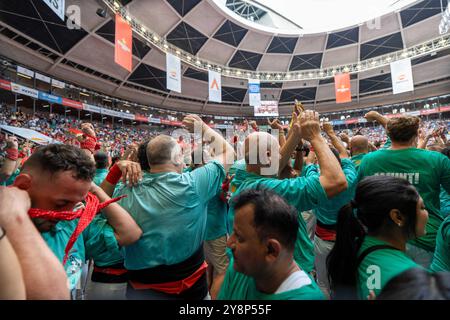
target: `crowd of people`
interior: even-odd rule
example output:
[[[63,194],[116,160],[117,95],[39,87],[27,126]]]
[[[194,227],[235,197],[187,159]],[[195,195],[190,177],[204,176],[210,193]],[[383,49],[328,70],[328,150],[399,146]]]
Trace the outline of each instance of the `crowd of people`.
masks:
[[[84,122],[58,115],[16,113],[6,107],[1,111],[0,124],[28,128],[48,135],[59,142],[38,146],[4,133],[0,142],[0,270],[0,299],[83,299],[244,300],[307,299],[450,299],[450,145],[448,139],[448,121],[422,121],[417,117],[405,115],[390,119],[373,110],[364,115],[370,126],[352,129],[336,130],[331,123],[319,121],[319,113],[295,105],[289,126],[285,128],[276,119],[268,122],[271,132],[263,132],[253,120],[237,125],[232,135],[224,137],[196,115],[187,115],[182,122],[189,136],[176,136],[142,128]]]

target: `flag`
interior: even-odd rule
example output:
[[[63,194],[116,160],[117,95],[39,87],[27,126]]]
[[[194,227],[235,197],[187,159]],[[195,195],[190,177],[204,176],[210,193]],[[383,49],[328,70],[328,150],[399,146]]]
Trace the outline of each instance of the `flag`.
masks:
[[[208,73],[209,77],[209,100],[215,102],[222,102],[221,81],[221,74],[217,72],[211,70],[210,69]]]
[[[411,58],[404,59],[390,63],[392,82],[393,90],[393,94],[397,94],[414,90],[414,86],[412,73],[411,62]]]
[[[351,102],[351,91],[350,76],[347,72],[342,74],[336,74],[334,78],[335,86],[336,99],[336,103],[344,103]]]
[[[119,15],[121,14],[116,14],[115,21],[116,21],[115,28],[115,62],[131,72],[132,68],[132,30],[130,25]]]
[[[260,106],[261,104],[260,85],[260,81],[255,79],[249,79],[248,83],[249,97],[249,105],[252,106]]]
[[[166,75],[166,86],[168,90],[172,90],[181,93],[181,63],[179,58],[167,52],[166,57],[166,71],[167,69]]]

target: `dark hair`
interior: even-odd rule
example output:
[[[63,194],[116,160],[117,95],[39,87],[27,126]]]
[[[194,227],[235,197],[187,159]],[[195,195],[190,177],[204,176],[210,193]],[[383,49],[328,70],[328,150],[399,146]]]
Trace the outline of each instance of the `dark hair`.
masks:
[[[377,300],[450,300],[450,272],[443,272],[431,273],[424,269],[418,268],[412,268],[403,272],[390,280],[384,287],[377,297]]]
[[[71,171],[75,173],[75,178],[82,180],[93,180],[95,173],[95,165],[91,158],[82,150],[74,146],[61,144],[48,144],[50,145],[39,147],[27,160],[22,167],[24,171],[29,168],[36,169],[52,173],[53,174],[62,171]]]
[[[150,170],[150,166],[148,162],[147,153],[147,147],[150,140],[151,139],[147,139],[139,145],[137,153],[137,157],[140,164],[141,168],[143,171],[147,171]]]
[[[414,187],[406,179],[381,175],[366,177],[358,184],[354,200],[340,209],[337,220],[336,239],[334,246],[327,258],[328,275],[333,293],[339,296],[349,293],[354,296],[357,274],[357,255],[366,234],[377,235],[388,231],[395,225],[390,216],[390,211],[397,208],[406,218],[405,228],[408,238],[415,237],[415,231],[417,203],[419,199],[419,195]]]
[[[411,116],[402,116],[397,118],[393,118],[388,121],[386,128],[387,134],[391,139],[392,141],[403,142],[408,142],[418,134],[418,132],[420,121],[419,117]]]
[[[108,155],[104,152],[100,152],[100,151],[96,153],[95,153],[94,157],[97,169],[103,169],[108,168]]]
[[[299,224],[298,219],[297,210],[288,204],[286,200],[271,190],[265,189],[257,190],[249,189],[240,193],[234,201],[234,209],[235,211],[248,204],[252,204],[254,208],[254,219],[253,223],[260,239],[263,240],[272,237],[277,239],[284,246],[291,251],[294,250]]]

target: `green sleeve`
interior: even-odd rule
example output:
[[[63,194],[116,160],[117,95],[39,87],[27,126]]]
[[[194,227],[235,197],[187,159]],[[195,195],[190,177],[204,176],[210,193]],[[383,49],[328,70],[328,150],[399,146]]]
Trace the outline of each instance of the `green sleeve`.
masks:
[[[221,189],[222,182],[225,178],[225,171],[223,167],[218,161],[212,161],[208,163],[208,164],[189,173],[194,180],[197,191],[200,197],[203,201],[207,202],[217,195]]]
[[[441,162],[440,167],[441,168],[440,173],[441,171],[440,179],[440,183],[444,190],[448,193],[450,193],[450,159],[447,157],[443,155],[439,155],[440,161]]]
[[[85,243],[86,255],[87,259],[93,259],[96,265],[101,267],[115,264],[123,262],[123,257],[112,227],[108,224],[107,220],[100,215],[97,215],[91,223],[85,230],[83,233]]]

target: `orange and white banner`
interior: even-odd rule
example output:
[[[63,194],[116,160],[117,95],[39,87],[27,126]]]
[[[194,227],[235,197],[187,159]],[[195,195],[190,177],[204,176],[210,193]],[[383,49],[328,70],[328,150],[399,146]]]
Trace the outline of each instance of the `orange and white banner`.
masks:
[[[180,58],[177,57],[169,53],[166,53],[166,86],[168,90],[171,90],[176,92],[181,93],[181,63]]]
[[[211,70],[210,69],[208,73],[209,75],[209,101],[217,102],[221,103],[222,101],[221,80],[221,74],[217,72]]]
[[[116,14],[115,21],[115,62],[131,72],[132,68],[132,30],[130,25],[119,15],[121,14]]]
[[[405,59],[393,62],[390,64],[392,81],[393,90],[393,94],[397,94],[414,90],[414,85],[412,73],[411,60],[410,58]]]
[[[336,103],[344,103],[351,102],[351,91],[350,76],[347,72],[342,74],[336,74],[334,78],[335,86],[336,99]]]

